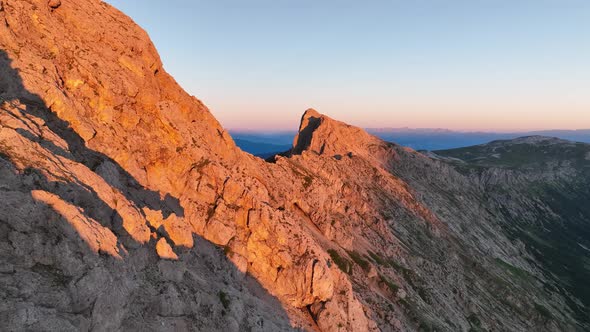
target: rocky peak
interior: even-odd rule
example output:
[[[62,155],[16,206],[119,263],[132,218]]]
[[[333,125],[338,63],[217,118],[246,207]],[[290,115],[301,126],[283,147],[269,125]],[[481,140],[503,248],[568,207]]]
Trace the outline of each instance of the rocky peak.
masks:
[[[364,130],[333,119],[320,113],[313,109],[307,109],[303,115],[301,121],[298,133],[295,138],[293,143],[292,154],[301,154],[305,151],[310,151],[319,155],[329,154],[327,155],[364,154],[367,152],[367,147],[371,144],[377,144],[381,142],[378,138],[368,134]]]

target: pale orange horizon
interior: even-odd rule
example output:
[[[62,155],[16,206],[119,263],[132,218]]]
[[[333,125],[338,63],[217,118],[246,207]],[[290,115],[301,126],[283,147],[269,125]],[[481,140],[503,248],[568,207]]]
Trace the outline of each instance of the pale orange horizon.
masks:
[[[575,130],[590,129],[590,106],[572,105],[529,105],[525,104],[515,105],[462,105],[458,104],[436,105],[405,104],[388,107],[351,105],[320,106],[312,105],[305,106],[301,103],[293,103],[293,106],[265,104],[241,105],[210,105],[211,110],[225,128],[233,130],[253,130],[266,131],[297,130],[301,116],[306,109],[310,107],[337,120],[353,125],[365,128],[436,128],[467,132],[515,132],[549,130]],[[567,109],[568,116],[563,116],[561,109]],[[219,107],[223,112],[216,111]]]

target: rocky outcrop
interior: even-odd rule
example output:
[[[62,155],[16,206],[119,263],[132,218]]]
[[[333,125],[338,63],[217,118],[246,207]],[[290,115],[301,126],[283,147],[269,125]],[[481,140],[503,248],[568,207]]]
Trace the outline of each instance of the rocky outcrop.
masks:
[[[156,244],[156,249],[157,253],[160,258],[174,260],[178,260],[178,257],[174,252],[169,244],[165,238],[160,238]]]
[[[156,52],[145,33],[127,18],[102,1],[63,2],[58,8],[43,1],[4,1],[1,16],[6,23],[0,29],[2,80],[2,106],[0,140],[4,160],[12,171],[32,180],[19,180],[32,201],[53,211],[58,219],[74,230],[67,233],[73,242],[80,238],[90,249],[89,255],[106,255],[133,269],[143,269],[134,262],[148,248],[166,259],[178,259],[178,264],[195,255],[194,237],[202,237],[220,246],[242,274],[252,275],[273,295],[278,297],[295,317],[290,319],[295,326],[306,326],[309,316],[298,311],[313,305],[327,302],[333,297],[335,288],[350,287],[337,268],[328,266],[329,257],[315,239],[304,231],[294,213],[278,209],[278,202],[271,197],[274,187],[273,176],[289,178],[290,174],[273,174],[262,161],[241,152],[201,102],[185,93],[163,69]],[[119,314],[121,319],[101,322],[99,309],[82,314],[98,329],[125,323],[125,310]],[[364,312],[344,309],[338,304],[330,307],[344,325],[351,318],[364,317]],[[30,233],[18,233],[24,243],[28,237],[51,238],[46,230],[34,228]],[[109,269],[110,259],[96,256],[109,280],[115,280],[114,272]],[[1,257],[23,257],[14,254],[12,245],[7,245]],[[127,283],[137,277],[123,272],[116,277]],[[134,304],[123,300],[112,305],[120,309]],[[89,270],[83,269],[68,277],[77,280]],[[356,304],[355,296],[351,291],[345,298]],[[39,263],[35,261],[19,268],[26,270]],[[75,292],[71,297],[72,304],[79,300]],[[9,314],[14,308],[14,304],[2,311]],[[46,317],[59,317],[60,310]],[[183,321],[194,324],[188,315]],[[48,265],[59,271],[52,260]],[[144,281],[157,285],[157,279]],[[34,323],[19,321],[25,327]],[[238,321],[238,327],[251,323]]]
[[[360,128],[352,126],[346,124],[332,119],[325,115],[323,115],[312,109],[308,109],[303,115],[300,124],[299,131],[294,140],[292,154],[300,154],[304,151],[311,151],[319,155],[325,155],[332,156],[339,159],[345,156],[351,156],[354,154],[367,155],[371,145],[383,145],[384,143],[379,139],[370,135]]]
[[[543,281],[543,274],[528,262],[530,255],[503,233],[492,212],[480,208],[481,192],[471,181],[448,165],[379,139],[310,109],[304,115],[291,154],[266,162],[240,151],[202,102],[184,92],[166,72],[148,36],[127,17],[102,1],[3,0],[0,4],[0,139],[0,298],[0,328],[8,330],[174,330],[273,331],[297,329],[331,331],[362,331],[427,329],[464,330],[474,326],[494,329],[569,328],[572,320],[560,292],[536,293],[540,285],[526,286],[512,280],[496,259],[516,265]],[[497,289],[516,294],[517,315],[507,309],[490,310],[503,305]],[[534,307],[550,300],[561,308],[547,308],[553,318],[548,322],[534,315]]]
[[[61,0],[49,0],[48,3],[49,7],[53,8],[54,9],[59,8],[57,7],[61,6]]]

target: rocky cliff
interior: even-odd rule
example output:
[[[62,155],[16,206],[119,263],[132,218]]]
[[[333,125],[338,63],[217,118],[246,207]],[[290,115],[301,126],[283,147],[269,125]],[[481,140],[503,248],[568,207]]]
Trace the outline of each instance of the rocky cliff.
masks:
[[[568,290],[556,287],[524,242],[506,232],[500,207],[481,204],[486,190],[452,164],[384,141],[312,110],[305,112],[292,151],[267,162],[240,151],[202,102],[184,92],[166,72],[148,36],[127,17],[102,1],[1,0],[0,4],[0,279],[0,327],[4,330],[166,330],[273,331],[299,329],[312,331],[497,330],[574,330],[582,328]]]

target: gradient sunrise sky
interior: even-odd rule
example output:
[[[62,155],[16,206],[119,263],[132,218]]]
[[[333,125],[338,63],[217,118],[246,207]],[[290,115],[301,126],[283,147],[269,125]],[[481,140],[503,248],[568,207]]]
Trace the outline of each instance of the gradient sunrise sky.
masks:
[[[408,127],[498,131],[545,129],[573,129],[590,128],[590,0],[525,1],[511,0],[447,0],[368,1],[294,0],[215,0],[203,1],[173,0],[108,0],[147,30],[159,51],[166,68],[188,92],[203,100],[226,128],[283,130],[296,128],[302,113],[308,106],[343,121],[363,127]]]

